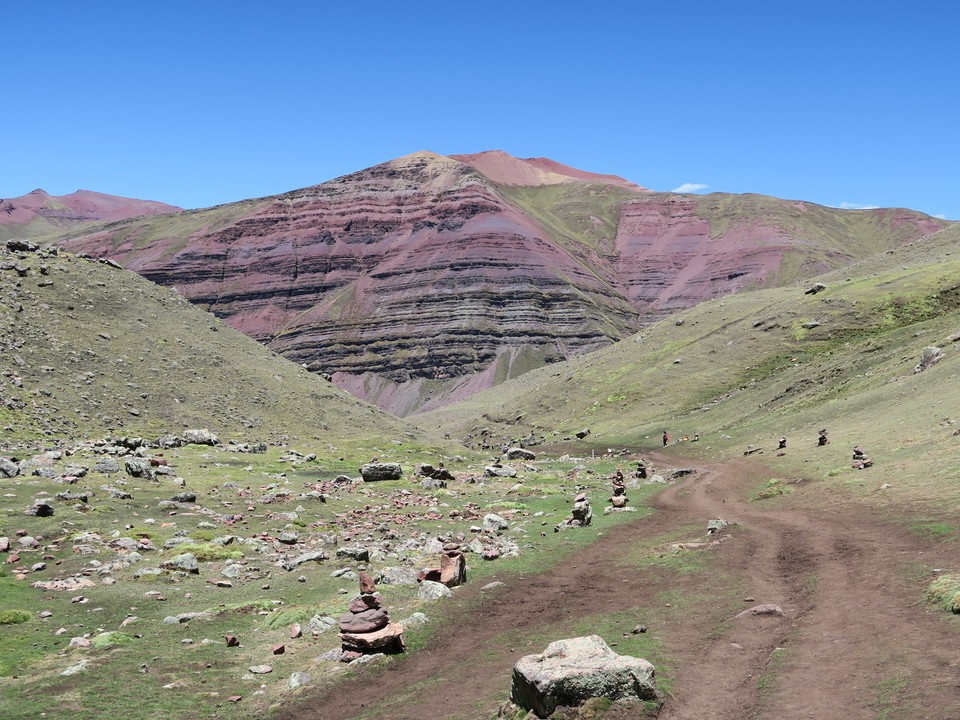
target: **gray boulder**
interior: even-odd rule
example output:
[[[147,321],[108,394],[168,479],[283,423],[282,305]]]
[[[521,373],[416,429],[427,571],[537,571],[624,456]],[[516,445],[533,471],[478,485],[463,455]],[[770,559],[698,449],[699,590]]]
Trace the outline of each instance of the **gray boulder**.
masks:
[[[120,472],[120,466],[118,461],[114,458],[109,456],[98,459],[94,465],[93,471],[98,473],[109,474]]]
[[[515,468],[507,465],[502,465],[500,466],[495,465],[491,466],[485,467],[484,474],[488,477],[501,477],[512,478],[517,476],[517,472]]]
[[[374,579],[376,584],[395,585],[413,585],[417,584],[417,571],[411,568],[397,567],[384,567],[379,571]]]
[[[508,527],[508,521],[499,515],[493,513],[489,513],[483,519],[483,530],[490,532],[500,532],[506,530]]]
[[[13,478],[20,474],[20,468],[18,464],[13,462],[8,459],[0,457],[0,477],[7,478]]]
[[[220,438],[207,429],[189,429],[184,432],[182,439],[183,444],[194,444],[214,446],[221,443]]]
[[[363,465],[360,470],[363,481],[368,482],[398,480],[403,476],[402,469],[399,463],[385,462],[374,462]]]
[[[427,580],[423,580],[418,590],[418,599],[426,601],[433,601],[453,596],[452,591],[446,586],[441,583]]]
[[[656,698],[655,671],[653,665],[644,659],[618,655],[598,635],[556,641],[548,645],[544,653],[524,656],[514,666],[512,680],[512,701],[526,710],[531,710],[540,718],[548,717],[560,706],[579,706],[589,698],[600,697],[612,700],[651,700]]]
[[[523,448],[517,447],[512,447],[507,452],[507,459],[512,460],[526,460],[531,461],[536,459],[536,454]]]
[[[923,349],[918,364],[914,367],[914,372],[918,373],[928,369],[939,362],[943,356],[942,350],[938,347],[931,346]]]

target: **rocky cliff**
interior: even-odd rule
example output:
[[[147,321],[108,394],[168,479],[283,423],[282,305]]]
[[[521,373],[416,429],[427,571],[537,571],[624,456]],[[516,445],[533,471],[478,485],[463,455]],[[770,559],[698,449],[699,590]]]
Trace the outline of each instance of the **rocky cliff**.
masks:
[[[184,296],[313,371],[330,374],[338,385],[399,415],[440,406],[552,361],[607,345],[637,330],[640,324],[708,298],[767,283],[780,283],[915,239],[942,226],[938,220],[907,211],[843,211],[755,196],[687,196],[649,192],[621,178],[579,171],[542,158],[521,160],[499,152],[447,157],[423,151],[286,195],[159,218],[117,222],[95,233],[65,241],[70,249],[109,257],[159,283],[176,287]]]

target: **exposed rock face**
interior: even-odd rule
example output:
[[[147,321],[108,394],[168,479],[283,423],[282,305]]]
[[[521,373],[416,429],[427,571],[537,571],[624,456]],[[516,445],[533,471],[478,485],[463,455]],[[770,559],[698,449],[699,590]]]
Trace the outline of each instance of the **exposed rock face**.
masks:
[[[337,385],[398,415],[439,407],[539,366],[609,344],[639,329],[640,324],[709,298],[767,282],[793,280],[778,272],[787,253],[800,254],[804,270],[840,264],[850,256],[837,249],[836,232],[817,229],[843,211],[755,196],[686,196],[648,192],[620,178],[578,171],[542,158],[522,160],[500,153],[448,157],[420,152],[309,188],[270,198],[185,214],[182,231],[166,222],[162,231],[144,219],[64,242],[71,249],[109,257],[161,284],[176,286],[181,294],[315,373],[329,374]],[[869,226],[879,246],[893,246],[941,228],[940,220],[900,210],[867,212],[856,221]]]
[[[544,653],[524,656],[514,666],[512,680],[512,701],[522,708],[533,711],[539,718],[547,717],[561,706],[579,706],[589,698],[602,697],[612,700],[650,700],[656,698],[655,671],[653,665],[644,659],[618,655],[598,635],[556,641],[548,645]]]

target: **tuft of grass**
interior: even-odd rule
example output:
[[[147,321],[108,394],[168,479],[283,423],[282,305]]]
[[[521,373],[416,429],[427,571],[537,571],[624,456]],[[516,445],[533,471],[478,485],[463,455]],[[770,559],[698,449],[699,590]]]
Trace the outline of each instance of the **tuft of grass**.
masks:
[[[240,559],[244,556],[241,550],[231,550],[225,546],[213,543],[183,543],[172,549],[177,554],[192,553],[198,561],[202,562],[233,559]]]
[[[29,611],[18,609],[8,609],[6,610],[0,611],[0,625],[7,625],[23,623],[29,621],[34,616]]]
[[[98,635],[91,640],[91,647],[95,649],[106,649],[130,644],[134,642],[134,638],[127,634],[119,632],[105,632]]]
[[[955,534],[955,528],[948,523],[933,521],[922,520],[912,524],[909,528],[910,532],[923,538],[931,540],[949,538]]]
[[[960,613],[960,576],[946,574],[939,577],[929,584],[926,594],[926,599],[944,610],[954,613]]]
[[[765,483],[759,490],[750,496],[750,501],[757,501],[775,497],[782,496],[789,493],[791,489],[783,484],[782,480],[775,478]]]

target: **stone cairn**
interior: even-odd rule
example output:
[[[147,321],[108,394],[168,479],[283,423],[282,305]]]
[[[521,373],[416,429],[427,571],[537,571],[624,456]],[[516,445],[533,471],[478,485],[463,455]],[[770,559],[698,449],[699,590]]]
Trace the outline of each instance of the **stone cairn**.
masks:
[[[652,472],[652,467],[642,458],[637,461],[637,468],[635,472],[635,476],[640,479],[647,479]]]
[[[824,446],[829,443],[828,434],[827,430],[825,428],[818,431],[818,437],[817,446]]]
[[[624,509],[627,505],[628,499],[626,493],[626,485],[625,478],[621,469],[618,467],[612,479],[612,494],[610,498],[611,506],[615,509]]]
[[[360,595],[352,600],[349,606],[349,612],[340,616],[339,625],[342,648],[341,661],[348,662],[358,659],[363,655],[382,653],[402,653],[405,649],[402,635],[404,627],[399,623],[391,623],[388,612],[381,604],[382,598],[369,574],[364,572],[359,575],[359,585]]]
[[[853,450],[852,461],[852,467],[856,469],[863,469],[873,465],[873,461],[869,458],[865,456],[864,452],[858,444]]]
[[[573,507],[570,515],[563,521],[555,526],[554,531],[557,532],[565,528],[585,527],[591,524],[593,513],[585,492],[581,492],[575,497]]]
[[[426,568],[418,573],[418,581],[425,580],[439,582],[448,587],[455,587],[466,583],[466,566],[464,554],[459,543],[455,542],[449,542],[444,544],[440,557],[440,567]]]

